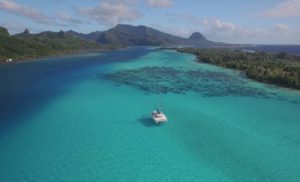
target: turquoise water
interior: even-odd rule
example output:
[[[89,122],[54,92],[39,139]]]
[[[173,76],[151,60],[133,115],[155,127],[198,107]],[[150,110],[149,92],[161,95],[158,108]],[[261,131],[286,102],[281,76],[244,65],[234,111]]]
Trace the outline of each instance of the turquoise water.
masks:
[[[194,56],[166,50],[158,50],[147,48],[131,48],[124,50],[45,59],[40,61],[29,61],[25,63],[6,64],[0,65],[1,102],[0,165],[0,181],[152,181],[284,181],[295,182],[300,180],[300,92],[258,83],[245,78],[242,73],[205,64],[196,64]],[[161,97],[164,111],[169,119],[168,123],[157,126],[149,119],[149,112],[156,108],[158,103],[157,87],[162,91]]]

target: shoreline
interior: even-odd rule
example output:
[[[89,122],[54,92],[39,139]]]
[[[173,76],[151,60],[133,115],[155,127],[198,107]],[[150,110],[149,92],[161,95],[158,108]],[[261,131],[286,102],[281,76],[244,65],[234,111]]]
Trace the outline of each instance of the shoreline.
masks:
[[[100,48],[101,49],[96,49],[82,50],[74,51],[66,53],[60,53],[54,54],[43,56],[32,57],[12,59],[14,60],[10,62],[6,62],[5,60],[0,60],[0,65],[3,64],[10,64],[23,62],[34,61],[39,61],[40,59],[44,59],[56,57],[66,56],[79,55],[84,53],[100,51],[98,52],[101,52],[113,50],[117,50],[121,48],[110,48],[106,49]]]
[[[199,63],[203,63],[216,66],[223,68],[229,69],[232,70],[238,71],[244,74],[246,79],[249,79],[255,81],[259,83],[263,83],[268,85],[270,86],[274,86],[278,87],[282,89],[286,89],[294,91],[300,91],[300,88],[292,87],[287,86],[287,85],[276,83],[274,83],[270,81],[266,80],[262,80],[256,79],[252,77],[247,74],[247,70],[240,69],[236,68],[232,68],[215,64],[210,62],[206,62],[200,59],[196,53],[192,52],[188,52],[181,49],[173,48],[169,49],[172,50],[176,50],[178,52],[182,53],[191,54],[195,56],[196,56],[196,62]]]

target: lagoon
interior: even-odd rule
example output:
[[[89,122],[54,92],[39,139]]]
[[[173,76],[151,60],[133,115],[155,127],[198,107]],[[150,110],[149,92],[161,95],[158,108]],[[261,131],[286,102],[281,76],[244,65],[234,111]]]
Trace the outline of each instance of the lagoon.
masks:
[[[127,49],[103,52],[88,53],[74,56],[56,57],[39,60],[0,65],[0,108],[0,181],[212,181],[284,181],[295,182],[300,180],[300,114],[300,92],[259,83],[246,78],[239,72],[196,62],[196,58],[192,55],[148,47],[135,47]],[[158,106],[158,89],[160,87],[164,113],[168,116],[169,122],[158,126],[151,121],[149,113]]]

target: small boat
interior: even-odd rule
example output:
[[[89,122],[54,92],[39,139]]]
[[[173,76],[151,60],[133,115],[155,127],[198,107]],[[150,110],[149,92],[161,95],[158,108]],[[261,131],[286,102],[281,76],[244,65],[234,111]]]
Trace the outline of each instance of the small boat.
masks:
[[[150,113],[151,116],[154,122],[157,124],[165,122],[167,122],[167,120],[168,120],[166,116],[162,111],[162,108],[161,99],[159,96],[160,100],[159,98],[159,103],[160,107]],[[160,97],[160,91],[159,89],[158,94]]]
[[[162,109],[157,109],[151,112],[151,116],[154,122],[157,124],[164,122],[167,122],[167,118],[165,114],[160,110]]]

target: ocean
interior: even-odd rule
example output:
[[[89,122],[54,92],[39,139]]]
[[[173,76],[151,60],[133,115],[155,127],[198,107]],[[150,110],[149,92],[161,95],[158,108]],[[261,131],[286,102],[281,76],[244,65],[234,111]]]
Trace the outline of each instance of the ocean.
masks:
[[[298,182],[300,178],[300,92],[256,82],[246,78],[240,72],[197,62],[195,56],[176,52],[172,50],[162,50],[151,47],[133,47],[128,49],[100,52],[94,52],[71,56],[55,57],[0,65],[0,181],[6,182],[29,181],[82,181],[203,181],[207,182],[224,181]],[[153,124],[149,113],[159,106],[161,100],[164,113],[168,116],[168,122],[160,125]]]

